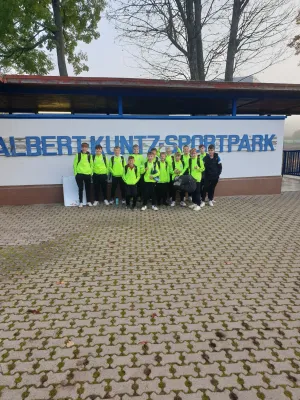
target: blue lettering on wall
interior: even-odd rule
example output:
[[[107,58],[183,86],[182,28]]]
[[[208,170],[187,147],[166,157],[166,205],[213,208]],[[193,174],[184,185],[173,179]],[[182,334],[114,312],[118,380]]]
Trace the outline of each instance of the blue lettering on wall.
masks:
[[[169,135],[167,136],[166,136],[165,140],[166,146],[170,146],[174,147],[177,144],[178,138],[176,135]]]
[[[71,138],[67,136],[57,136],[58,151],[58,155],[63,155],[63,148],[66,148],[69,156],[70,155],[72,154],[72,145]]]
[[[191,147],[194,148],[198,148],[200,144],[203,144],[203,136],[201,135],[193,135],[192,138],[191,143]]]
[[[11,156],[8,150],[2,137],[0,137],[0,155],[2,154],[6,156],[6,157],[10,157]]]
[[[145,153],[149,148],[158,147],[158,143],[162,143],[164,147],[170,146],[174,152],[177,146],[182,150],[185,143],[191,147],[198,148],[200,144],[204,144],[206,148],[211,144],[215,144],[217,153],[237,151],[258,152],[275,151],[274,145],[277,139],[276,134],[266,134],[262,135],[256,134],[250,135],[246,134],[242,135],[190,135],[183,135],[167,135],[166,137],[158,135],[114,136],[101,136],[97,137],[93,136],[87,138],[84,136],[44,136],[40,137],[36,136],[28,136],[22,139],[11,136],[5,139],[0,136],[0,156],[12,157],[29,156],[40,156],[71,155],[81,150],[81,143],[85,141],[90,144],[90,153],[95,154],[95,145],[100,144],[103,146],[103,152],[109,155],[113,155],[113,146],[121,146],[121,153],[131,153],[134,144],[138,144],[140,153]]]
[[[120,143],[121,153],[125,153],[125,147],[128,153],[132,153],[133,151],[133,136],[129,136],[128,138],[128,142],[125,136],[121,136],[120,139]]]
[[[50,152],[49,153],[48,148],[55,148],[55,143],[47,143],[47,140],[52,140],[56,139],[56,136],[44,136],[41,138],[42,142],[42,147],[43,155],[52,156],[57,155],[57,152]]]
[[[111,147],[110,140],[111,140],[110,136],[106,136],[106,153],[110,155],[114,154],[112,150],[111,151]]]
[[[260,146],[259,147],[259,150],[260,152],[263,151],[263,142],[264,138],[263,135],[253,135],[252,140],[252,152],[255,152],[256,150],[256,145]]]
[[[217,134],[216,139],[219,139],[220,140],[219,147],[219,152],[223,152],[224,150],[224,140],[227,139],[228,136],[226,135],[218,135]]]
[[[246,149],[249,153],[251,150],[249,140],[249,139],[248,135],[243,135],[243,136],[239,144],[238,151],[240,151],[244,149]]]
[[[208,146],[212,144],[213,145],[215,145],[216,138],[215,135],[205,135],[204,138],[204,145],[207,149],[208,147]]]
[[[134,139],[138,141],[139,151],[142,152],[143,150],[143,139],[145,139],[148,137],[146,136],[134,136]]]
[[[187,135],[180,135],[179,138],[178,142],[178,146],[181,150],[185,145],[190,145],[191,141],[191,137]]]
[[[26,137],[26,151],[28,156],[40,156],[41,154],[41,140],[39,137],[33,136],[28,136],[30,137]],[[31,150],[35,149],[34,150],[34,151]]]
[[[153,149],[151,148],[156,148],[158,143],[160,139],[160,136],[158,135],[151,135],[146,137],[149,139],[153,139],[153,140],[150,146],[149,145],[149,150]]]
[[[81,143],[83,139],[86,139],[86,136],[72,136],[72,139],[75,139],[77,142],[77,152],[79,153],[81,150]]]
[[[228,140],[228,152],[231,152],[232,150],[232,145],[236,145],[238,144],[240,139],[238,135],[229,135]]]
[[[10,147],[11,151],[11,155],[14,157],[21,156],[26,156],[26,153],[24,152],[20,152],[18,153],[16,148],[15,139],[14,137],[9,137]]]
[[[269,150],[274,151],[273,140],[275,137],[275,135],[274,134],[269,137],[269,135],[265,135],[264,146],[264,151],[267,151],[268,149],[269,146],[270,148],[271,149]]]
[[[102,145],[103,147],[102,143],[101,143],[104,138],[104,136],[99,136],[97,140],[96,141],[95,136],[91,136],[90,139],[90,143],[91,153],[94,154],[95,154],[95,146],[98,145]],[[105,154],[105,151],[104,152]]]

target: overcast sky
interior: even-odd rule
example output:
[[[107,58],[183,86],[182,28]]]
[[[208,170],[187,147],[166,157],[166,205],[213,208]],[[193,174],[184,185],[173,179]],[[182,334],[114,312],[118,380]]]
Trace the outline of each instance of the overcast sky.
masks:
[[[82,76],[107,77],[133,77],[138,78],[147,76],[144,71],[136,67],[133,57],[118,43],[117,34],[112,25],[103,17],[99,26],[101,37],[97,40],[88,45],[84,44],[80,44],[80,49],[88,54],[88,58],[89,72],[82,73]],[[261,82],[290,83],[296,83],[300,84],[300,66],[298,66],[300,60],[300,56],[293,56],[285,61],[270,68],[262,73],[255,75]],[[292,134],[295,129],[300,129],[300,117],[288,117],[286,124],[286,134]],[[72,75],[72,70],[69,66],[69,74]],[[56,69],[53,74],[59,74]]]

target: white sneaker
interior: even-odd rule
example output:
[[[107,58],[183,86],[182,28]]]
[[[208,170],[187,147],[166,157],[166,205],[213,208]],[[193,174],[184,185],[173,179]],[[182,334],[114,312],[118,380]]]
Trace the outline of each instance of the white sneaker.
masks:
[[[215,201],[213,198],[212,203],[216,203],[216,199]]]
[[[202,208],[205,206],[205,202],[202,201],[200,205],[201,209]]]
[[[152,208],[154,211],[158,211],[158,207],[154,205],[152,205]]]
[[[99,201],[94,201],[93,206],[98,206],[99,205]]]
[[[192,196],[188,197],[188,201],[191,202],[192,202],[192,197],[190,197]]]
[[[197,205],[196,204],[192,204],[189,206],[190,209],[194,209]]]
[[[83,203],[79,203],[79,206],[77,207],[82,208],[83,207]]]
[[[197,205],[196,204],[196,208],[195,206],[193,210],[196,211],[200,211],[201,209],[201,207]]]
[[[126,204],[126,200],[122,200],[122,204],[125,205]]]
[[[110,200],[109,203],[111,205],[115,204],[114,203],[114,200]]]
[[[180,206],[185,207],[186,207],[186,203],[183,201],[181,201],[180,204]]]
[[[104,200],[104,204],[107,206],[109,206],[110,202],[109,204],[108,200]]]
[[[92,203],[90,201],[89,203],[88,201],[87,206],[92,207]]]
[[[214,206],[213,201],[209,201],[208,205],[209,203],[209,206]]]
[[[140,209],[143,211],[147,210],[147,206],[144,206]]]
[[[172,207],[174,207],[176,205],[175,201],[172,201],[170,205]]]

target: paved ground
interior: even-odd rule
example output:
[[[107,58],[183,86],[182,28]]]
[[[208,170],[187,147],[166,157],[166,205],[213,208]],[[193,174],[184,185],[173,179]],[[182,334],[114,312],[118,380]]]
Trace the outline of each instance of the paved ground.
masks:
[[[300,274],[300,193],[288,192],[278,196],[227,198],[219,198],[215,208],[206,207],[199,213],[183,209],[163,209],[159,211],[135,212],[115,208],[79,209],[56,206],[0,207],[0,400],[39,399],[199,400],[300,399]]]
[[[300,191],[300,176],[291,176],[285,175],[284,177],[283,175],[282,188],[282,192],[291,191]]]

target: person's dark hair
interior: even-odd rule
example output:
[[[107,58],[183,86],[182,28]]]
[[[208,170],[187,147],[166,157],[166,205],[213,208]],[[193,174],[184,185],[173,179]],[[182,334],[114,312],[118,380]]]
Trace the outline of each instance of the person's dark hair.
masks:
[[[212,144],[208,146],[208,150],[215,150],[215,146]]]
[[[140,146],[138,144],[134,144],[133,147],[134,148],[138,148]]]
[[[157,153],[157,149],[155,148],[153,148],[149,151],[151,152],[156,151]]]
[[[133,159],[134,161],[134,157],[133,156],[129,156],[128,159],[128,161]]]
[[[199,148],[205,148],[204,144],[200,144],[202,145],[199,145]]]
[[[103,149],[104,148],[100,145],[96,145],[95,148],[95,150],[99,149]]]
[[[154,157],[154,153],[151,151],[150,151],[146,154],[148,155],[152,154]]]
[[[183,148],[189,148],[189,146],[188,145],[184,145]]]
[[[116,146],[115,145],[114,150],[119,149],[120,149],[120,146]]]
[[[89,147],[88,143],[85,142],[81,144],[81,147]]]

